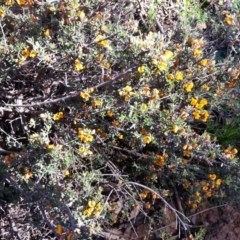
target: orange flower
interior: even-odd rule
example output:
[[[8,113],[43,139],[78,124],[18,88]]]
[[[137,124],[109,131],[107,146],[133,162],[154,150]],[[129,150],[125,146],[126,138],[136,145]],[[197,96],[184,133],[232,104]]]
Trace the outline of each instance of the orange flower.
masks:
[[[206,66],[208,62],[208,59],[203,59],[202,61],[201,59],[200,65],[202,66]]]
[[[10,167],[11,165],[12,167],[11,159],[12,158],[8,155],[7,154],[4,158],[5,162],[6,165]]]
[[[57,234],[62,234],[63,233],[63,229],[62,225],[59,224],[57,225],[55,230]]]
[[[3,17],[6,15],[4,11],[5,10],[0,9],[0,16]]]
[[[167,78],[170,80],[174,80],[174,75],[172,74],[167,74]]]
[[[215,180],[217,176],[215,175],[217,174],[209,174],[208,176],[210,180]]]
[[[108,117],[113,117],[114,113],[109,110],[108,110],[106,114]]]

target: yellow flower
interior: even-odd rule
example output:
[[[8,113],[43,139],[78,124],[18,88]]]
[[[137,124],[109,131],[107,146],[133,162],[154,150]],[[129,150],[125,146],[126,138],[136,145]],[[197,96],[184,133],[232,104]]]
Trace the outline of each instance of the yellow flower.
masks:
[[[200,109],[204,107],[204,106],[208,104],[207,99],[204,98],[202,99],[197,103],[195,105],[196,108]]]
[[[205,84],[201,87],[205,90],[208,91],[210,90],[210,87]]]
[[[155,59],[154,58],[151,62],[152,65],[156,66],[158,63],[159,62]]]
[[[50,62],[51,59],[50,56],[46,55],[48,56],[45,56],[45,60],[46,62]]]
[[[79,10],[78,9],[77,14],[81,19],[84,19],[85,18],[85,14],[84,11]]]
[[[88,206],[91,208],[94,208],[96,204],[97,203],[93,200],[91,200],[88,202]]]
[[[50,29],[47,29],[43,32],[45,37],[49,37],[50,35]]]
[[[92,213],[93,212],[89,209],[85,209],[87,210],[84,210],[83,214],[87,217],[90,217]]]
[[[167,78],[170,80],[174,80],[174,75],[172,74],[167,74]]]
[[[151,136],[144,136],[142,139],[143,143],[147,144],[151,143],[152,139]]]
[[[217,174],[209,174],[208,176],[210,180],[215,180],[217,176],[215,175]]]
[[[101,203],[97,203],[95,207],[96,210],[101,211],[102,207],[102,204]]]
[[[205,109],[201,115],[201,120],[204,122],[206,122],[209,116],[209,114],[207,110],[206,111]]]
[[[4,10],[2,9],[0,9],[0,16],[3,17],[6,15]]]
[[[92,102],[92,106],[101,106],[102,105],[102,101],[98,99],[97,99],[93,101]]]
[[[202,54],[202,50],[196,49],[193,51],[193,55],[196,56],[198,56]]]
[[[118,137],[120,140],[124,138],[123,134],[120,134]]]
[[[87,101],[87,99],[88,101],[90,97],[89,93],[85,92],[81,92],[80,95],[83,99]]]
[[[70,171],[68,170],[67,169],[64,173],[65,176],[68,177],[70,176]]]
[[[198,110],[194,110],[196,111],[192,112],[192,116],[193,115],[195,120],[196,120],[200,119],[201,115],[200,116],[200,111]]]
[[[84,143],[88,142],[87,141],[87,136],[84,134],[79,134],[78,136],[80,140]]]
[[[190,104],[193,106],[194,106],[198,103],[198,99],[196,98],[191,98],[191,100]]]
[[[101,40],[104,39],[102,35],[98,35],[95,40],[97,42],[100,47],[106,47],[104,48],[108,47],[109,43],[109,41],[105,39],[106,40]]]
[[[57,121],[63,118],[64,116],[63,112],[59,112],[55,114],[54,113],[53,120]]]
[[[126,86],[124,89],[125,92],[127,93],[131,92],[132,88],[131,86]]]
[[[172,131],[175,133],[177,133],[179,129],[180,128],[176,125],[175,124],[172,128]]]
[[[166,50],[163,55],[164,59],[162,60],[170,60],[168,59],[172,58],[173,54],[174,53],[168,50]]]
[[[161,71],[163,71],[167,69],[167,64],[163,62],[160,62],[158,65],[158,69]]]
[[[24,177],[26,178],[24,179],[28,179],[27,180],[33,176],[33,174],[30,170],[28,173],[26,173]]]
[[[84,67],[82,63],[81,63],[79,59],[76,59],[74,63],[74,66],[76,71],[80,71],[84,69]]]
[[[16,2],[13,0],[5,0],[5,5],[10,6],[11,6]]]
[[[33,50],[31,50],[30,54],[29,52],[29,57],[33,58],[38,54],[37,51]]]
[[[93,136],[91,135],[87,135],[86,138],[87,142],[92,142],[93,140]]]
[[[233,25],[234,24],[233,17],[229,15],[230,16],[226,16],[225,21],[226,24],[229,25]]]
[[[199,103],[204,106],[208,104],[207,99],[204,98],[200,100]]]
[[[144,66],[140,66],[139,68],[138,66],[138,71],[140,74],[144,73],[145,69],[145,67]]]
[[[216,182],[215,182],[217,186],[221,185],[222,181],[221,179],[216,179]]]
[[[189,82],[191,83],[184,84],[184,86],[183,86],[186,92],[191,92],[193,87],[194,87],[194,86],[193,82]]]
[[[98,217],[100,213],[98,210],[94,210],[93,215],[96,217]]]
[[[86,150],[86,148],[84,147],[80,147],[79,150],[80,153],[84,153]]]
[[[177,71],[175,75],[177,80],[181,81],[182,79],[183,81],[183,73],[179,71]]]
[[[159,90],[156,88],[155,87],[152,91],[152,97],[154,98],[158,98],[159,96]]]
[[[207,59],[203,59],[202,61],[201,59],[200,65],[202,66],[206,66],[208,62],[208,60]]]
[[[141,110],[144,111],[146,111],[148,107],[144,102],[141,106]]]
[[[62,234],[63,233],[63,229],[62,225],[58,224],[56,227],[55,232],[58,234]]]
[[[51,150],[55,148],[54,144],[47,144],[46,147],[48,150]]]

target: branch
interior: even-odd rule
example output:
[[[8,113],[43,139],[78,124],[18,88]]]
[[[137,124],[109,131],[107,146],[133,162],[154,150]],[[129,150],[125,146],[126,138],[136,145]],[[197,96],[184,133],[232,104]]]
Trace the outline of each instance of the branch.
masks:
[[[33,107],[50,104],[54,103],[75,97],[77,97],[79,94],[79,92],[76,93],[76,90],[75,92],[67,96],[50,100],[45,101],[41,102],[38,102],[30,104],[5,104],[5,106],[16,107]],[[100,88],[104,87],[111,84],[117,80],[121,79],[124,76],[128,73],[133,71],[138,67],[134,66],[130,66],[130,67],[113,77],[112,79],[106,82],[101,83],[93,87],[91,87],[95,90],[99,89]]]

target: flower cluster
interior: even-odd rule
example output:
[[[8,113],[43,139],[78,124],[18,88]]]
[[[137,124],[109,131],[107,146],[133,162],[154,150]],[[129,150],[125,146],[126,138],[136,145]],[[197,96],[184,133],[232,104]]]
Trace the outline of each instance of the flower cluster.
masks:
[[[201,121],[206,122],[208,120],[209,116],[209,114],[207,110],[201,110],[197,109],[193,111],[192,114],[195,120],[203,120]]]
[[[89,151],[89,146],[81,146],[79,149],[79,153],[84,157],[88,156],[93,154],[93,153],[90,149]]]
[[[157,67],[157,69],[161,72],[165,71],[170,65],[172,63],[170,62],[173,58],[173,54],[174,56],[173,52],[172,52],[168,50],[167,50],[159,57],[158,61],[157,59],[153,59],[151,62],[152,65],[156,67]],[[180,74],[179,77],[180,78],[181,78]]]
[[[63,112],[59,112],[55,114],[54,113],[53,120],[58,121],[64,117],[64,116]]]
[[[93,141],[93,135],[95,132],[95,130],[86,129],[78,128],[78,136],[80,140],[84,143],[91,142]],[[83,150],[82,152],[84,152]]]
[[[76,59],[74,62],[74,68],[76,71],[80,71],[84,69],[84,67],[82,63],[81,63],[79,59]]]
[[[238,152],[239,151],[235,148],[231,149],[232,148],[227,148],[225,149],[224,150],[224,156],[230,159],[233,159],[236,155]]]
[[[100,47],[107,48],[109,45],[109,40],[105,39],[104,38],[102,35],[98,35],[95,40]]]
[[[190,104],[196,108],[200,109],[207,105],[208,103],[207,99],[204,98],[200,99],[196,98],[192,98]]]
[[[124,88],[124,89],[119,92],[119,93],[120,96],[124,96],[125,101],[128,101],[130,98],[131,97],[134,95],[134,92],[132,92],[132,87],[128,85]]]
[[[156,159],[155,164],[160,167],[162,167],[164,165],[165,161],[168,156],[168,155],[169,154],[165,153],[162,155],[157,154],[155,157]]]
[[[93,200],[89,200],[91,201],[88,201],[88,208],[85,209],[83,213],[86,217],[95,216],[93,217],[98,217],[102,209],[102,205],[99,201],[99,203],[97,203]]]

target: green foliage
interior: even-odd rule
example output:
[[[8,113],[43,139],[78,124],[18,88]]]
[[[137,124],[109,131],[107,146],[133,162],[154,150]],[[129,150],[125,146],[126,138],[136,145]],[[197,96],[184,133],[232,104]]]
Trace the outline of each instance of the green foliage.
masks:
[[[15,203],[37,209],[30,227],[40,231],[45,224],[49,230],[46,234],[64,239],[89,239],[99,236],[109,237],[109,228],[136,229],[145,221],[149,224],[141,237],[154,235],[159,227],[158,235],[166,239],[174,233],[168,226],[177,221],[179,229],[185,236],[191,232],[188,224],[187,213],[210,201],[215,204],[238,201],[239,195],[238,175],[239,171],[238,143],[239,137],[239,85],[238,30],[240,25],[236,2],[232,11],[223,12],[223,7],[219,3],[213,11],[208,1],[146,1],[94,1],[66,0],[59,3],[52,1],[42,2],[8,0],[0,6],[1,50],[1,86],[4,92],[1,96],[2,123],[0,127],[3,147],[9,149],[1,159],[1,181],[7,184],[2,190],[0,197],[6,204]],[[216,113],[224,107],[232,112],[219,120]],[[195,236],[199,240],[206,233],[201,229]],[[140,223],[135,222],[139,217]]]

